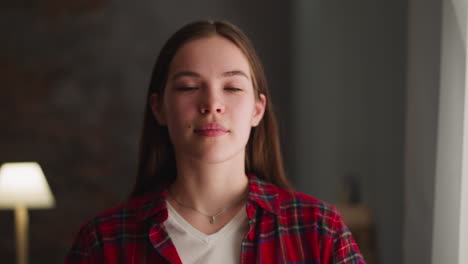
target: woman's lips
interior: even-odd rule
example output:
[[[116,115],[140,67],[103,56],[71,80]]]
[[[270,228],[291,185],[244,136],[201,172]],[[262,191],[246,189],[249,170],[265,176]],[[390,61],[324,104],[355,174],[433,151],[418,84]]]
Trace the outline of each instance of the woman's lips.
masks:
[[[196,133],[203,136],[212,137],[216,137],[224,135],[229,132],[226,128],[219,124],[215,123],[208,123],[210,124],[205,124],[194,130],[195,132]]]

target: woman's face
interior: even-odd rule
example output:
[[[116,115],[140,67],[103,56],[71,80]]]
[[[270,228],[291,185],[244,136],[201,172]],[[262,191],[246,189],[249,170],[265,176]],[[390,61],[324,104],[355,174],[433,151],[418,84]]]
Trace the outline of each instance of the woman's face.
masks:
[[[166,125],[175,150],[176,158],[184,157],[210,163],[217,163],[226,161],[236,158],[244,162],[245,149],[252,127],[258,125],[263,115],[265,108],[265,97],[262,93],[259,99],[255,96],[249,62],[240,49],[230,41],[220,36],[213,36],[194,40],[187,43],[180,48],[170,64],[163,102],[158,104],[157,95],[153,94],[150,102],[154,113],[160,124]]]

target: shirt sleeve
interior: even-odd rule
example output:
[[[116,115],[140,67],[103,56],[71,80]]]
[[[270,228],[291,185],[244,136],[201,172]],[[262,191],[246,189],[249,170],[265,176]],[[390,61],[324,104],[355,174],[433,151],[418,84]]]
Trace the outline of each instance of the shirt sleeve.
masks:
[[[336,232],[333,244],[333,249],[332,264],[365,264],[364,259],[349,229],[345,224],[341,216],[337,215],[338,219],[337,232]]]
[[[82,225],[74,241],[72,246],[67,255],[64,262],[66,264],[92,264],[103,263],[102,252],[101,247],[102,243],[101,243],[96,231],[92,224],[88,222]]]

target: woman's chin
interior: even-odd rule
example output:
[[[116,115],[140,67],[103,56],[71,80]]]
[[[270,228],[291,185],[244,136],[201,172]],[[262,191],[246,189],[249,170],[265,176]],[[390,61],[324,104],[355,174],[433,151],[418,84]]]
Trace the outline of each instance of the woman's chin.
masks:
[[[243,163],[244,159],[244,154],[242,150],[232,151],[227,151],[225,147],[224,149],[214,150],[216,149],[209,150],[209,151],[205,149],[201,151],[190,152],[188,156],[193,160],[197,162],[208,164],[220,164],[233,161],[233,162],[237,162],[239,158]]]

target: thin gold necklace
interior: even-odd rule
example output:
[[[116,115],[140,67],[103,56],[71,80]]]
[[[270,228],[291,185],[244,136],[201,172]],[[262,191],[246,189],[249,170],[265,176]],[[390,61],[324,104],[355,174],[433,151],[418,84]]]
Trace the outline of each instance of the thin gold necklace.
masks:
[[[209,218],[210,224],[215,224],[216,222],[216,217],[224,213],[228,210],[236,206],[242,202],[248,195],[248,193],[245,195],[238,201],[230,206],[223,209],[219,212],[214,215],[207,214],[203,212],[202,212],[195,208],[185,204],[175,199],[175,197],[172,193],[172,192],[168,190],[169,195],[171,195],[168,197],[179,205],[186,208],[190,209],[204,216]]]

